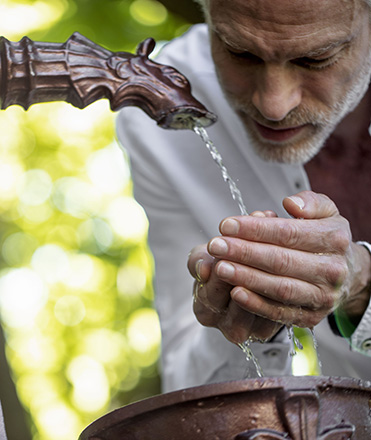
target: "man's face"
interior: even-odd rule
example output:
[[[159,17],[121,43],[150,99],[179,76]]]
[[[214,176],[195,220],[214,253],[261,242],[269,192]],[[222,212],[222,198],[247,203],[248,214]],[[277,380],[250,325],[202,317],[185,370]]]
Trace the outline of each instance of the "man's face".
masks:
[[[290,163],[305,163],[317,153],[340,120],[358,104],[368,87],[371,69],[371,48],[370,11],[363,0],[210,0],[210,26],[212,53],[221,85],[228,99],[240,117],[257,152],[266,160]]]

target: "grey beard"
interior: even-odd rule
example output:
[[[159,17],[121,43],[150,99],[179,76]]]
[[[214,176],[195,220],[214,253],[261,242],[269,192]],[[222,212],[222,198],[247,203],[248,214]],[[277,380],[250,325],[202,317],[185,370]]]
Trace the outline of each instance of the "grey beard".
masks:
[[[371,74],[371,50],[367,61],[363,65],[355,82],[342,99],[333,106],[332,111],[315,111],[302,107],[294,109],[281,121],[274,123],[270,122],[269,126],[281,127],[306,124],[311,124],[314,129],[314,133],[306,139],[299,141],[289,141],[279,144],[268,141],[264,142],[259,138],[255,134],[245,123],[244,126],[252,146],[257,154],[264,160],[271,162],[275,162],[291,164],[304,164],[314,157],[318,153],[341,120],[356,108],[367,91],[370,82]],[[243,121],[243,115],[246,114],[258,122],[264,123],[264,119],[260,113],[251,103],[247,104],[243,102],[243,99],[237,99],[229,94],[222,86],[223,91],[227,99],[232,107]]]

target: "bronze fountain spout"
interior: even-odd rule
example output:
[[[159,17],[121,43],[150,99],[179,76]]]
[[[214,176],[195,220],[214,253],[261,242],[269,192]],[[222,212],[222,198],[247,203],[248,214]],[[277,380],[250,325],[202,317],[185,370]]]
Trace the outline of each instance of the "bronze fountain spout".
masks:
[[[57,101],[66,101],[79,108],[83,108],[101,98],[109,98],[111,110],[116,111],[126,106],[138,106],[163,128],[178,129],[192,129],[195,124],[206,127],[216,122],[216,116],[205,108],[191,93],[190,83],[182,74],[172,67],[153,62],[149,57],[155,46],[155,42],[151,37],[139,44],[136,54],[125,52],[112,52],[100,46],[78,33],[74,33],[65,43],[35,42],[26,37],[18,42],[11,42],[4,37],[0,37],[0,98],[1,110],[16,104],[26,109],[34,103]]]

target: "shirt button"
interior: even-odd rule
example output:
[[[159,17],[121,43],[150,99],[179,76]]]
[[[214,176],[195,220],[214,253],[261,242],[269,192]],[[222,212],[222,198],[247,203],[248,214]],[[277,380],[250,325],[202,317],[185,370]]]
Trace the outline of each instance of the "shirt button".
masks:
[[[362,343],[362,344],[361,348],[366,351],[371,350],[371,338],[366,340]]]

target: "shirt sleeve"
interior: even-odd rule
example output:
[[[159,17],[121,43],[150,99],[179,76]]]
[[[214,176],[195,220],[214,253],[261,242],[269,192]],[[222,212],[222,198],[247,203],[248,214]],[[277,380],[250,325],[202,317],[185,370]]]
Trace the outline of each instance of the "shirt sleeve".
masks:
[[[371,298],[368,307],[356,329],[350,338],[350,343],[353,349],[366,355],[371,356]]]

